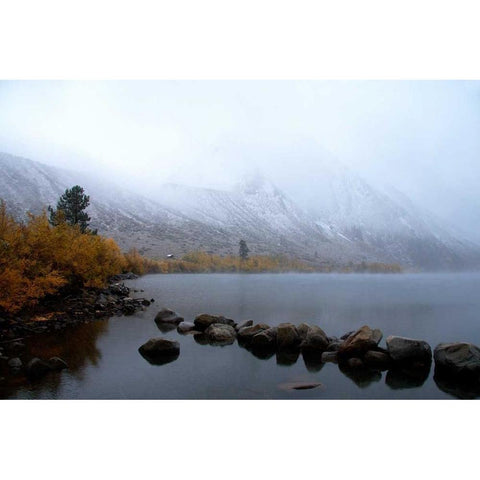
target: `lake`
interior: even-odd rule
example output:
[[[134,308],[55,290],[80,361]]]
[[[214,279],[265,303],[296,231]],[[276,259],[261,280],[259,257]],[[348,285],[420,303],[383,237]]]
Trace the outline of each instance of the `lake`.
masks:
[[[125,283],[132,288],[145,291],[134,295],[156,299],[154,303],[144,311],[131,316],[111,318],[78,325],[54,334],[39,335],[25,341],[33,354],[42,358],[58,355],[67,361],[70,368],[32,383],[19,382],[0,389],[1,398],[32,399],[440,399],[463,397],[476,397],[475,393],[459,391],[454,386],[435,381],[433,365],[426,378],[412,379],[391,372],[343,373],[335,363],[311,364],[301,356],[258,358],[237,344],[222,347],[198,344],[192,335],[179,335],[176,331],[160,332],[153,319],[162,306],[170,308],[190,321],[199,313],[222,314],[238,322],[248,319],[273,326],[283,322],[317,324],[329,335],[340,336],[365,324],[382,330],[384,336],[380,344],[385,347],[385,338],[392,334],[427,340],[433,349],[439,342],[468,341],[480,346],[480,274],[412,274],[390,275],[304,274],[171,274],[167,275],[148,275]],[[176,361],[163,365],[151,365],[138,352],[138,348],[150,338],[161,336],[180,342],[180,355]],[[309,390],[288,390],[283,386],[290,382],[319,382],[322,386]]]

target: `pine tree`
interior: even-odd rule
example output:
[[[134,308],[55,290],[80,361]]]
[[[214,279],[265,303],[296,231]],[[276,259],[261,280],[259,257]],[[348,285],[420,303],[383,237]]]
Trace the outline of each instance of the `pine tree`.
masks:
[[[239,245],[239,255],[242,260],[246,260],[248,257],[249,249],[245,241],[246,240],[240,240]]]
[[[84,189],[77,185],[70,189],[66,189],[64,194],[58,199],[56,211],[49,205],[48,210],[50,215],[49,220],[54,227],[63,221],[70,225],[79,225],[81,233],[96,233],[96,231],[90,232],[88,229],[90,218],[85,210],[89,205],[90,196],[84,194]]]

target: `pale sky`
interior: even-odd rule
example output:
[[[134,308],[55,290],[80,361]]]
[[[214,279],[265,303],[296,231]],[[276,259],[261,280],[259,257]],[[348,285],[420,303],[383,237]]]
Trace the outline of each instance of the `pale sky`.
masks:
[[[0,151],[71,169],[96,171],[133,190],[147,194],[166,181],[213,187],[229,186],[245,173],[260,171],[288,192],[294,194],[304,188],[314,188],[315,165],[323,161],[341,161],[375,185],[391,184],[407,194],[417,203],[465,231],[473,238],[480,240],[480,81],[130,81],[120,82],[2,81],[0,85]]]

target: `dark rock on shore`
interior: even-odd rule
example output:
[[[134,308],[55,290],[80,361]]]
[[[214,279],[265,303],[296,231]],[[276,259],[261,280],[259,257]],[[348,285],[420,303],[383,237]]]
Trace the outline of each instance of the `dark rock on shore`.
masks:
[[[236,334],[235,330],[231,325],[223,324],[219,324],[213,323],[206,329],[204,333],[207,338],[211,344],[220,346],[225,345],[233,344],[236,338]]]
[[[366,351],[374,349],[378,344],[382,338],[383,334],[379,329],[372,329],[365,325],[348,337],[340,346],[338,350],[338,355],[347,357],[365,353]]]
[[[22,367],[23,364],[20,358],[16,357],[15,357],[8,360],[8,366],[11,368],[17,369]]]
[[[442,343],[437,346],[434,351],[435,367],[436,371],[441,373],[444,376],[454,376],[458,378],[475,380],[480,381],[480,349],[476,346],[470,343],[462,342],[454,343]]]
[[[166,308],[164,308],[158,312],[154,320],[157,324],[166,324],[177,325],[184,321],[184,318],[180,316],[175,312]]]
[[[420,362],[426,365],[431,363],[432,357],[431,349],[428,343],[422,340],[419,340],[396,336],[390,336],[386,339],[387,351],[394,362],[401,362],[405,363]]]
[[[233,320],[225,318],[224,316],[213,315],[207,314],[200,314],[194,319],[194,324],[197,330],[201,331],[205,331],[211,324],[222,324],[229,325],[234,328],[235,323]]]
[[[168,340],[160,337],[158,338],[153,338],[149,340],[139,348],[140,354],[149,362],[156,365],[161,365],[175,360],[180,355],[180,346],[178,342]]]

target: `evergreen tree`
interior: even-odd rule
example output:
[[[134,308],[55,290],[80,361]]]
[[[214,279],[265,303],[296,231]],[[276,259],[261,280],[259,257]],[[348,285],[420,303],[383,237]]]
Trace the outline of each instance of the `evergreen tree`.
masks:
[[[249,249],[245,241],[246,240],[240,240],[239,245],[239,255],[242,260],[246,260],[248,257]]]
[[[78,225],[82,233],[96,233],[96,231],[90,232],[88,229],[90,218],[85,210],[89,205],[90,196],[84,194],[84,189],[78,185],[66,190],[57,203],[57,207],[55,211],[50,205],[48,208],[49,214],[49,221],[54,227],[63,221],[70,225]]]

